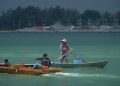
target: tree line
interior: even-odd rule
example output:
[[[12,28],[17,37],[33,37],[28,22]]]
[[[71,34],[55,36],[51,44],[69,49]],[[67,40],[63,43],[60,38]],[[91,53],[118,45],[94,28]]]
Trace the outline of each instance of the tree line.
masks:
[[[42,9],[38,7],[30,6],[29,6],[25,8],[19,7],[18,7],[15,9],[10,9],[6,11],[3,11],[1,15],[0,16],[0,29],[6,30],[11,29],[9,30],[14,29],[12,30],[25,27],[40,26],[48,26],[52,25],[57,22],[63,23],[62,24],[67,26],[72,25],[78,26],[95,25],[99,26],[100,25],[111,25],[109,26],[116,25],[120,25],[120,11],[115,13],[108,13],[110,12],[101,13],[95,10],[86,10],[82,13],[80,13],[77,9],[63,8],[59,6],[47,8]]]

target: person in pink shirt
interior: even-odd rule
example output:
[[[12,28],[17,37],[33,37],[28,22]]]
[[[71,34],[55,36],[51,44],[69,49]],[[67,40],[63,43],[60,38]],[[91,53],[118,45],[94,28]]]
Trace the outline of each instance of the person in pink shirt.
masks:
[[[68,46],[67,41],[66,39],[62,39],[61,41],[60,48],[61,53],[61,57],[60,60],[62,64],[65,59],[66,63],[68,63],[68,54],[72,49]]]

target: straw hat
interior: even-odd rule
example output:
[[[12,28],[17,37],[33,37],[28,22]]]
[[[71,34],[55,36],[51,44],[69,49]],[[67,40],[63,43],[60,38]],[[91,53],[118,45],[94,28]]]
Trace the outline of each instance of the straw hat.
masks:
[[[65,39],[60,40],[63,42],[67,42],[67,40]]]

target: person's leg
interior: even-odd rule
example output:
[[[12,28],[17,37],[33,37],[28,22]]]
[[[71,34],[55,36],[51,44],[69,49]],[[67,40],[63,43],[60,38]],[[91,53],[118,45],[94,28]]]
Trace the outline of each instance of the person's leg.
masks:
[[[62,64],[65,58],[65,57],[66,56],[62,57],[60,61],[61,61],[61,65]]]
[[[63,62],[63,58],[61,58],[60,61],[61,65]]]
[[[65,60],[67,64],[68,62],[68,57],[66,55]]]
[[[38,63],[37,63],[33,66],[33,70],[34,69],[42,67],[42,65]]]
[[[33,64],[35,65],[31,68],[36,69],[37,68],[37,64]]]

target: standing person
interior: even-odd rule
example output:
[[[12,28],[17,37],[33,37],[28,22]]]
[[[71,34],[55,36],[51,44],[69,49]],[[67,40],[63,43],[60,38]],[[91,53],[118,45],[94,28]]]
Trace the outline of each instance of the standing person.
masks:
[[[70,48],[69,47],[67,43],[67,40],[66,39],[62,39],[61,42],[60,47],[61,55],[61,59],[60,60],[62,64],[65,58],[66,63],[68,63],[68,55],[69,51],[73,50]]]

